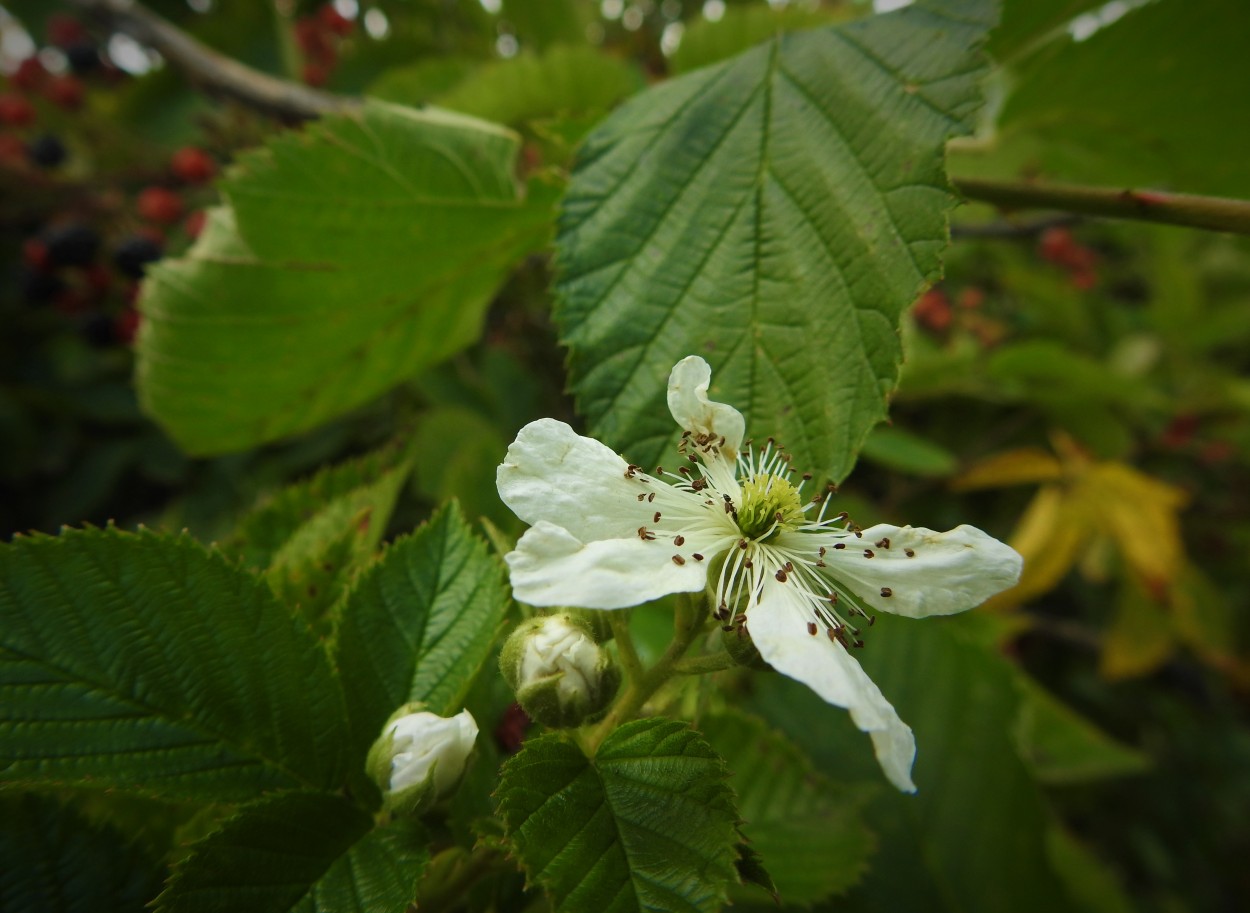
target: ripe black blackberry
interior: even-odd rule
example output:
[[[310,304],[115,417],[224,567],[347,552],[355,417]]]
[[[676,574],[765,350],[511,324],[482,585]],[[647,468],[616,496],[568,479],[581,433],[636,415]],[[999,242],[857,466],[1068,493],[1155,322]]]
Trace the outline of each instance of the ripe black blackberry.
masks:
[[[42,168],[54,168],[62,164],[68,156],[67,148],[59,138],[51,134],[45,134],[32,139],[27,145],[27,155],[31,162]]]
[[[122,240],[113,251],[113,262],[123,274],[135,279],[143,278],[146,264],[159,260],[163,254],[162,247],[150,238],[140,235],[133,235]]]
[[[101,242],[99,234],[88,226],[80,224],[70,224],[50,229],[42,236],[51,264],[55,266],[86,266],[94,261],[99,251]]]

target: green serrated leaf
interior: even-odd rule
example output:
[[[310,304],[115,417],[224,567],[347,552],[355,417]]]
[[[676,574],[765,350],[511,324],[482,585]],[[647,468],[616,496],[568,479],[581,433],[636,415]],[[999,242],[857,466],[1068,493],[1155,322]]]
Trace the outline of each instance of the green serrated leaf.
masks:
[[[195,844],[189,856],[179,864],[154,906],[159,913],[338,913],[342,911],[368,911],[372,913],[403,913],[415,899],[417,881],[428,860],[427,839],[420,822],[404,818],[375,829],[371,816],[334,795],[289,791],[245,805],[217,831]]]
[[[262,582],[186,537],[92,529],[18,538],[0,548],[0,662],[0,780],[50,784],[72,784],[203,801],[248,799],[269,788],[336,787],[345,777],[347,725],[342,694],[322,648],[307,627],[277,603]]]
[[[72,811],[47,798],[8,795],[0,807],[0,910],[46,913],[141,913],[159,890],[165,869],[159,858],[150,856],[112,828],[93,826]]]
[[[946,212],[954,202],[942,166],[946,139],[967,132],[979,100],[977,46],[995,16],[992,0],[923,4],[844,26],[782,36],[731,60],[655,86],[624,105],[587,139],[563,204],[558,240],[557,321],[569,354],[570,381],[594,434],[643,465],[659,463],[677,437],[665,405],[665,380],[676,361],[694,352],[708,358],[716,380],[715,397],[742,410],[751,435],[776,435],[792,452],[794,465],[840,479],[847,474],[868,431],[881,419],[899,372],[899,317],[924,285],[938,276],[948,235]]]
[[[464,695],[489,655],[509,601],[500,563],[481,539],[474,535],[453,502],[410,536],[393,543],[376,563],[358,577],[345,598],[333,632],[332,655],[340,672],[352,719],[355,750],[362,758],[390,714],[406,701],[424,701],[431,711],[445,715],[460,709]]]
[[[324,468],[308,479],[287,486],[262,498],[251,511],[242,518],[231,535],[221,546],[226,552],[240,556],[245,565],[257,570],[264,570],[301,527],[312,520],[329,504],[351,497],[376,484],[396,466],[402,456],[398,448],[385,448],[371,454]]]
[[[703,719],[699,726],[712,746],[724,757],[733,774],[730,782],[738,796],[738,808],[750,847],[757,851],[776,885],[776,892],[784,904],[805,906],[848,889],[861,878],[876,841],[858,816],[862,801],[814,771],[809,761],[792,743],[754,716],[735,712],[723,712]],[[749,900],[758,901],[758,895],[750,895]]]
[[[289,607],[296,608],[311,621],[319,619],[347,587],[354,573],[370,559],[385,530],[401,489],[409,474],[411,464],[403,463],[384,474],[372,484],[325,504],[306,522],[299,526],[273,556],[266,572],[266,579],[277,597]]]
[[[502,127],[434,109],[418,111],[370,101],[359,114],[328,117],[300,133],[286,132],[258,151],[244,155],[219,186],[230,207],[215,213],[203,235],[184,257],[155,265],[144,285],[137,379],[143,402],[187,451],[206,454],[238,450],[312,428],[363,403],[476,340],[489,301],[514,264],[547,241],[555,190],[533,182],[523,194],[511,171],[520,140]]]
[[[624,724],[606,738],[592,760],[562,736],[551,735],[529,740],[521,752],[505,764],[497,797],[512,846],[531,879],[549,891],[556,911],[601,911],[605,913],[631,913],[635,911],[714,911],[725,902],[727,885],[738,880],[735,869],[738,841],[733,795],[726,783],[726,767],[712,748],[683,722],[651,719]]]

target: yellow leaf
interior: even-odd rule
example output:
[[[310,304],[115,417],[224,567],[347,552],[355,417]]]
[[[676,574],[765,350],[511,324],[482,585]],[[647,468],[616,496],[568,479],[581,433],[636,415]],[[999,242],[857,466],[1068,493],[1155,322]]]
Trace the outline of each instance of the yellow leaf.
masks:
[[[1154,599],[1142,588],[1129,581],[1122,589],[1118,602],[1115,618],[1106,633],[1100,660],[1100,671],[1106,679],[1116,680],[1139,676],[1153,671],[1170,657],[1175,647],[1175,638],[1169,617],[1164,605]]]
[[[1180,490],[1145,475],[1122,463],[1106,462],[1094,465],[1085,475],[1080,486],[1082,495],[1089,501],[1101,528],[1114,539],[1126,562],[1157,597],[1162,597],[1171,587],[1180,571],[1184,552],[1176,511],[1186,502],[1186,496]]]
[[[1074,564],[1080,544],[1090,534],[1082,509],[1068,497],[1064,489],[1058,486],[1046,486],[1039,490],[1025,511],[1009,543],[1024,559],[1022,575],[1016,586],[990,599],[985,607],[996,610],[1016,606],[1052,589]]]
[[[1021,448],[991,456],[971,466],[952,481],[951,486],[955,491],[963,491],[1059,480],[1063,472],[1060,462],[1052,455],[1038,448]]]

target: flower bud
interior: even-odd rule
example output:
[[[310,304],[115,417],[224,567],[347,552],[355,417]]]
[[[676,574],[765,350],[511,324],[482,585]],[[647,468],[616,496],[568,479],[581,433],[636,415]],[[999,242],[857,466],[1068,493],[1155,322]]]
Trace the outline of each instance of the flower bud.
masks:
[[[462,778],[478,732],[476,721],[467,710],[447,719],[422,709],[422,703],[405,704],[391,716],[369,753],[366,764],[370,775],[384,792],[384,809],[396,814],[415,813],[426,808],[439,798],[452,792]]]
[[[519,703],[531,718],[551,728],[568,728],[578,726],[606,708],[619,686],[620,676],[610,654],[593,640],[590,624],[570,614],[558,614],[535,618],[523,623],[508,639],[501,654],[501,672],[515,691]]]

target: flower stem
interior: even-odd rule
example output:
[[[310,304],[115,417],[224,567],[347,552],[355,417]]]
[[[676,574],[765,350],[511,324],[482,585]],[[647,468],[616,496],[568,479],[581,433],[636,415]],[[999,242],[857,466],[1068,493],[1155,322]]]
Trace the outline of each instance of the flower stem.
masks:
[[[710,616],[696,598],[688,594],[680,594],[674,622],[674,638],[663,655],[652,667],[631,680],[624,693],[620,696],[607,715],[585,738],[584,746],[588,755],[593,755],[601,743],[616,727],[632,718],[666,681],[678,673],[677,664],[706,627]]]
[[[620,659],[622,668],[627,682],[631,684],[638,680],[643,674],[642,665],[633,642],[629,626],[629,613],[624,611],[608,612],[608,618]]]
[[[683,659],[673,663],[672,672],[677,675],[699,675],[722,671],[735,667],[735,660],[726,651]]]

